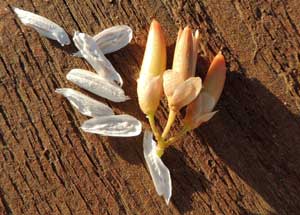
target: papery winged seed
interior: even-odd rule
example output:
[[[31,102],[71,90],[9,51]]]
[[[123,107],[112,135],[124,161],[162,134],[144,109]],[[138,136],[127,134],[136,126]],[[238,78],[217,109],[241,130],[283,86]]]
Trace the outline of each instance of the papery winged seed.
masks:
[[[100,76],[112,82],[116,82],[120,85],[122,86],[123,82],[123,81],[120,75],[115,69],[110,62],[104,55],[97,45],[94,39],[86,34],[84,33],[75,32],[73,39],[74,42],[76,46],[80,51],[83,56],[91,65]]]
[[[28,11],[23,10],[15,7],[12,8],[22,23],[27,26],[34,28],[41,35],[53,40],[56,40],[62,45],[60,46],[69,45],[71,42],[67,34],[64,29],[57,24],[50,20],[46,18]]]
[[[114,113],[112,109],[108,106],[81,93],[77,91],[70,88],[59,88],[54,91],[66,97],[69,101],[78,111],[84,115],[92,117],[101,116],[105,116],[114,115]]]
[[[73,69],[66,76],[68,80],[89,91],[97,95],[105,98],[115,102],[122,102],[128,100],[129,98],[130,97],[126,96],[122,88],[121,88],[117,85],[110,82],[96,74],[86,70],[78,69]]]
[[[97,34],[97,35],[93,36],[93,38],[102,52],[104,54],[108,54],[117,51],[122,48],[126,46],[132,40],[133,34],[132,30],[129,26],[125,25],[118,25],[106,29]],[[80,51],[76,53],[73,56],[82,57]]]
[[[114,26],[104,30],[98,34],[93,37],[101,50],[105,54],[117,51],[127,45],[132,39],[133,35],[132,30],[129,26],[125,25],[117,25],[119,26]]]
[[[140,134],[142,129],[142,123],[132,116],[128,115],[112,115],[114,116],[110,116],[96,117],[91,119],[84,122],[81,127],[84,131],[91,133],[94,133],[106,136],[123,137],[129,137],[136,136]]]
[[[145,131],[144,136],[143,142],[144,154],[145,159],[156,190],[158,194],[158,195],[163,196],[168,205],[172,194],[172,189],[171,178],[170,173],[168,169],[161,160],[156,153],[156,143],[153,139],[153,134],[149,131]]]

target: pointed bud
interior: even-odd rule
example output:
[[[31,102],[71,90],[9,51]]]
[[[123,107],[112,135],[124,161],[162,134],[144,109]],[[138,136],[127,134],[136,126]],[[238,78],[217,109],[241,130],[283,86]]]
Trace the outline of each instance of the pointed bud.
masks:
[[[169,102],[172,100],[173,93],[178,86],[187,79],[194,76],[196,67],[196,60],[198,52],[199,33],[197,30],[194,36],[193,36],[191,28],[187,26],[183,30],[181,29],[179,30],[177,40],[174,54],[172,70],[168,70],[168,72],[165,72],[163,78],[164,92],[167,97]]]
[[[166,67],[166,45],[162,29],[159,23],[155,20],[153,20],[151,24],[148,36],[145,52],[141,69],[140,75],[147,75],[155,76],[160,75],[165,71]]]
[[[191,72],[192,70],[192,76],[195,76],[197,62],[199,47],[200,37],[199,30],[196,30],[195,34],[193,36],[193,60],[192,64],[193,66]]]
[[[162,94],[162,75],[166,68],[166,45],[163,33],[160,24],[154,19],[151,24],[149,32],[144,56],[142,65],[139,79],[137,81],[137,91],[139,103],[141,110],[147,115],[155,112],[159,104]]]
[[[193,39],[192,30],[187,25],[182,32],[179,31],[176,45],[174,54],[172,70],[181,73],[183,76],[184,80],[192,76],[193,60]]]
[[[209,69],[204,82],[204,87],[205,91],[209,92],[209,93],[215,100],[217,102],[223,90],[226,76],[226,70],[225,59],[222,53],[220,51],[215,57],[212,62]]]
[[[190,129],[193,129],[197,127],[202,123],[207,121],[213,117],[216,112],[212,112],[213,109],[218,101],[224,87],[225,80],[226,76],[226,70],[225,61],[224,57],[220,51],[215,57],[212,62],[208,72],[205,79],[202,90],[198,97],[189,105],[188,104],[186,115],[184,120],[184,124]]]

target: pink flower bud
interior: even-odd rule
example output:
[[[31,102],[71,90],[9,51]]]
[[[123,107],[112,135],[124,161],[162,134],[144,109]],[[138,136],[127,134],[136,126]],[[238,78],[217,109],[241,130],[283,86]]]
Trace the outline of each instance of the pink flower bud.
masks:
[[[184,80],[194,75],[193,74],[192,68],[193,70],[193,39],[192,30],[187,25],[181,33],[179,32],[175,49],[172,68],[173,72],[177,72],[181,74]]]
[[[211,64],[208,72],[204,81],[202,90],[198,96],[192,103],[188,105],[186,115],[184,121],[185,126],[189,128],[189,129],[193,129],[199,126],[204,122],[208,121],[217,112],[212,112],[212,111],[220,97],[221,94],[224,87],[225,80],[226,76],[226,70],[225,61],[224,57],[221,52],[216,55]]]
[[[179,29],[178,35],[175,49],[173,61],[172,70],[167,70],[164,74],[163,80],[164,92],[167,97],[169,102],[172,100],[172,97],[175,90],[179,85],[189,78],[195,76],[196,65],[196,61],[198,52],[199,38],[199,33],[197,30],[194,36],[192,33],[192,30],[188,26],[183,29],[185,30]]]
[[[173,62],[172,70],[168,70],[164,73],[163,80],[163,84],[164,92],[167,98],[170,109],[167,123],[164,130],[162,134],[162,138],[166,138],[171,127],[175,119],[176,115],[179,110],[193,101],[198,95],[200,91],[202,86],[202,82],[200,77],[194,78],[192,77],[195,75],[197,56],[198,52],[199,38],[199,32],[197,31],[195,35],[192,34],[192,30],[188,26],[183,29],[185,30],[180,29],[178,33],[174,55]]]
[[[162,75],[166,68],[166,45],[164,37],[163,32],[159,23],[154,19],[151,24],[149,32],[144,56],[142,65],[139,79],[137,81],[137,91],[139,103],[141,110],[146,114],[153,114],[156,110],[159,104],[162,94]]]
[[[147,75],[155,76],[160,75],[165,71],[166,67],[166,45],[162,29],[159,23],[155,20],[153,20],[151,24],[149,32],[144,56],[140,74],[149,76]]]

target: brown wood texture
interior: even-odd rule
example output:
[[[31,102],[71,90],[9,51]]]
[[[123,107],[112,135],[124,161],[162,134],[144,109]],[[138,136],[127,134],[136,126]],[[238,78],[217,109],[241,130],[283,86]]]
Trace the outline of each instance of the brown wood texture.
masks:
[[[236,214],[267,215],[273,214],[288,215],[300,214],[300,67],[300,13],[299,0],[233,0],[177,1],[155,0],[151,1],[55,0],[0,0],[0,214],[169,214],[182,214],[219,215]],[[170,169],[173,183],[173,195],[169,207],[156,193],[143,159],[142,137],[130,138],[109,138],[83,132],[79,127],[86,118],[73,109],[66,99],[54,92],[55,88],[64,87],[79,89],[65,79],[66,74],[73,68],[92,69],[85,61],[70,55],[75,49],[69,47],[61,48],[56,42],[40,37],[36,31],[21,24],[12,11],[12,6],[20,7],[47,17],[64,27],[71,36],[75,30],[94,34],[107,27],[119,24],[127,24],[134,29],[134,38],[130,45],[108,57],[124,79],[124,89],[133,100],[120,104],[105,101],[117,112],[133,114],[143,122],[144,128],[148,126],[145,117],[138,108],[136,92],[136,81],[141,63],[149,24],[154,16],[162,24],[168,44],[168,58],[170,67],[178,27],[188,25],[201,30],[203,57],[199,59],[199,69],[197,73],[202,75],[207,65],[207,59],[211,59],[222,47],[228,70],[224,92],[217,107],[219,112],[210,122],[190,133],[181,141],[176,143],[166,151],[163,160]],[[163,101],[156,118],[161,128],[167,121],[167,103]],[[172,133],[179,129],[181,115]]]

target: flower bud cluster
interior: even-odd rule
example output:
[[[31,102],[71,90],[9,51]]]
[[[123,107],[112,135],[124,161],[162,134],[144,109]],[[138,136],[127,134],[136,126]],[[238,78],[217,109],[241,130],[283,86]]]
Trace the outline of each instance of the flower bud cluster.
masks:
[[[159,196],[163,196],[168,205],[172,194],[172,184],[170,172],[166,165],[162,162],[161,157],[168,146],[181,138],[189,131],[196,128],[213,117],[216,112],[213,110],[223,90],[226,74],[225,59],[221,52],[216,55],[212,62],[203,82],[200,77],[195,77],[199,42],[199,30],[193,34],[189,26],[179,30],[173,60],[172,69],[166,70],[166,45],[163,33],[159,23],[154,20],[151,24],[141,70],[137,86],[139,104],[142,111],[146,114],[156,141],[154,140],[150,131],[145,131],[143,140],[144,156],[156,190]],[[164,92],[167,99],[169,108],[169,114],[167,123],[162,133],[156,128],[154,116]],[[169,132],[177,114],[181,109],[186,107],[186,113],[183,122],[183,128],[175,136],[168,138]]]
[[[199,31],[197,30],[194,34],[189,26],[179,30],[174,53],[172,69],[166,70],[166,45],[162,29],[159,23],[154,19],[151,24],[140,74],[138,81],[137,88],[139,103],[141,110],[147,115],[153,132],[157,141],[157,153],[160,157],[164,153],[164,149],[173,142],[186,134],[186,132],[196,128],[213,117],[216,112],[212,112],[223,90],[226,74],[225,59],[221,52],[216,55],[211,64],[203,83],[200,77],[195,77],[199,42]],[[164,130],[161,135],[155,125],[154,116],[163,94],[164,93],[167,99],[169,108],[169,115],[167,123]],[[187,106],[185,116],[183,122],[183,129],[179,132],[177,136],[167,139],[169,132],[178,112]]]

